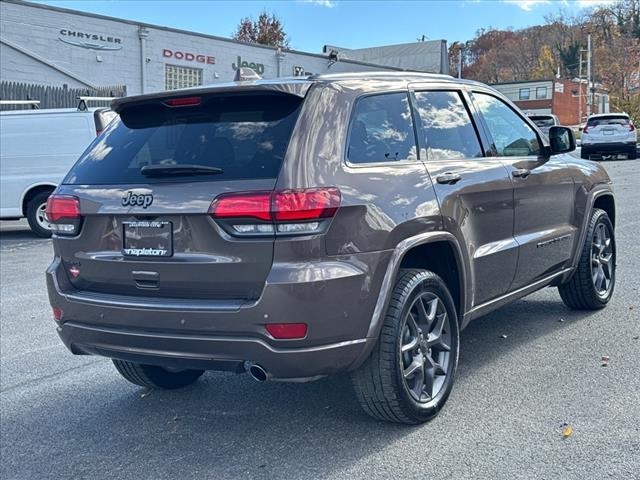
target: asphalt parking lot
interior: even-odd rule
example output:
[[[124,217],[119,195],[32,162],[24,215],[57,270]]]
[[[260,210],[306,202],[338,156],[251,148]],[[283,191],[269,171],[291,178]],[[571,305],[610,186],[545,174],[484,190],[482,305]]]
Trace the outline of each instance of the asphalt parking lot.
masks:
[[[478,320],[463,332],[457,384],[447,406],[434,421],[416,428],[379,423],[362,414],[345,375],[307,384],[257,383],[244,374],[208,373],[193,386],[177,392],[149,391],[133,386],[119,376],[107,358],[72,356],[58,340],[47,299],[43,273],[52,256],[50,241],[35,239],[21,224],[5,225],[0,235],[1,303],[1,372],[0,379],[1,479],[87,478],[186,479],[313,479],[466,478],[533,479],[638,478],[640,465],[640,245],[640,161],[613,161],[604,163],[615,182],[618,209],[617,222],[618,260],[617,285],[613,301],[604,311],[572,312],[564,307],[555,289],[546,289]],[[570,424],[574,433],[564,440],[562,424]],[[602,366],[602,356],[609,357],[608,366]]]

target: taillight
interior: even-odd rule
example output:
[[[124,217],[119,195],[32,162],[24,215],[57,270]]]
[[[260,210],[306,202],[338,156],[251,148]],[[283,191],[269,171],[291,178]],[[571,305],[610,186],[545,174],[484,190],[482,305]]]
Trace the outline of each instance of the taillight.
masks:
[[[75,196],[59,195],[53,195],[48,198],[46,208],[46,218],[50,223],[51,229],[54,233],[62,235],[75,235],[79,230],[81,220],[79,199]]]
[[[584,134],[588,133],[588,126],[585,126],[582,133]]]
[[[99,129],[96,129],[96,136],[99,136],[101,134],[103,130]]]
[[[275,221],[295,221],[314,220],[333,217],[340,204],[340,191],[336,188],[320,188],[295,191],[297,190],[274,192],[272,203],[272,210]]]
[[[209,212],[214,219],[219,220],[226,229],[235,235],[268,235],[272,234],[287,235],[299,235],[320,233],[324,231],[330,219],[334,216],[340,205],[341,198],[339,189],[332,187],[308,189],[234,193],[220,195],[212,202]]]
[[[270,204],[271,206],[271,192],[254,192],[252,193],[236,193],[224,194],[216,198],[210,207],[210,213],[216,218],[255,218],[260,220],[271,221]]]
[[[52,306],[52,310],[53,316],[56,321],[61,321],[63,315],[63,311],[60,308]]]
[[[634,124],[630,123],[629,126],[629,131],[631,132],[635,131],[636,128],[635,128]]]

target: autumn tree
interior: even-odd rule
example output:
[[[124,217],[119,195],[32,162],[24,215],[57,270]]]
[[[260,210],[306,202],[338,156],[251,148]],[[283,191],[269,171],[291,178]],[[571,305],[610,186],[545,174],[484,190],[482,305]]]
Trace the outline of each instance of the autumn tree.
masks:
[[[234,39],[246,43],[254,43],[286,48],[290,45],[288,36],[285,32],[282,22],[273,14],[269,14],[264,10],[255,21],[252,17],[246,17],[241,20],[233,36]]]
[[[553,78],[556,70],[556,65],[551,49],[548,45],[544,45],[541,49],[538,59],[537,66],[533,69],[532,74],[532,79],[548,79]]]

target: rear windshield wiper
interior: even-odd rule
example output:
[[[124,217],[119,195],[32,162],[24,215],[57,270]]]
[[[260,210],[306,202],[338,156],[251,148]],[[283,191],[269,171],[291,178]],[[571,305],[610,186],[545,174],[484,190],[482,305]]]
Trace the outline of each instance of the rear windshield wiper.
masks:
[[[143,176],[154,177],[180,175],[209,175],[222,174],[224,170],[218,167],[212,167],[203,165],[183,164],[163,165],[148,165],[144,166],[139,170]]]

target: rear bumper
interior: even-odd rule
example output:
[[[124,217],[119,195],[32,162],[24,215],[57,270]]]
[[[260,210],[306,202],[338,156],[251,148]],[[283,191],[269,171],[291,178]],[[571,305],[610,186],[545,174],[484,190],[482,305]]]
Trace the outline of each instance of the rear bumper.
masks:
[[[304,348],[275,348],[266,341],[256,338],[150,332],[130,329],[98,327],[75,322],[66,322],[57,329],[62,340],[73,353],[98,355],[146,364],[184,368],[233,371],[237,373],[243,373],[245,361],[261,365],[273,378],[292,379],[306,379],[335,373],[348,368],[366,347],[366,343],[373,340],[360,339]]]
[[[637,142],[616,142],[614,143],[590,143],[581,145],[582,154],[604,154],[627,153],[636,153]]]
[[[256,362],[275,378],[291,379],[306,378],[336,373],[353,367],[375,340],[366,337],[391,252],[370,252],[335,261],[331,260],[312,264],[274,264],[261,297],[256,301],[195,301],[109,295],[74,290],[59,260],[54,260],[47,271],[47,286],[51,305],[62,310],[62,320],[56,324],[63,343],[74,353],[99,355],[142,363],[173,367],[241,371],[245,362]],[[267,334],[263,324],[270,323],[305,322],[308,326],[307,337],[297,340],[276,340]]]

